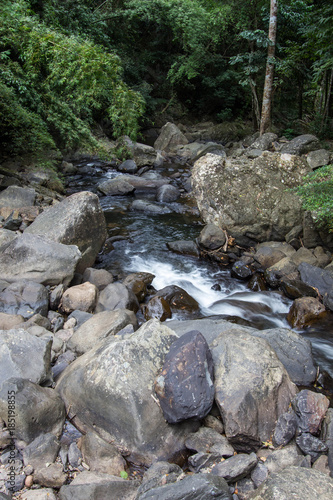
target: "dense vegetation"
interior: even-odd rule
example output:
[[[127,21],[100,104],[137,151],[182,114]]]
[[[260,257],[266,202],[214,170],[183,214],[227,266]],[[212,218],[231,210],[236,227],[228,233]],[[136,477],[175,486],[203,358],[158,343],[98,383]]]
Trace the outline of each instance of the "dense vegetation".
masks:
[[[269,0],[61,0],[2,0],[0,7],[0,145],[3,152],[9,155],[55,148],[68,149],[84,145],[93,149],[99,147],[92,132],[97,123],[115,137],[125,134],[135,137],[143,123],[158,122],[159,118],[187,119],[242,120],[252,121],[256,129],[264,81],[268,42]],[[291,135],[303,129],[328,137],[332,126],[333,34],[333,6],[329,0],[280,0],[279,7],[273,100],[273,124]]]

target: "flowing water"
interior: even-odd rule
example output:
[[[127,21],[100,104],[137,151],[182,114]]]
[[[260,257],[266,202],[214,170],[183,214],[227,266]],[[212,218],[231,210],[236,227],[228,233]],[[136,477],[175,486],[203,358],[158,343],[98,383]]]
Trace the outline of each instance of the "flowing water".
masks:
[[[114,248],[110,253],[101,256],[97,267],[106,269],[120,277],[131,272],[148,272],[156,275],[152,285],[157,290],[169,285],[177,285],[187,291],[199,303],[201,317],[216,316],[244,325],[260,329],[283,327],[290,328],[285,318],[293,301],[274,291],[254,292],[248,289],[246,284],[231,277],[229,269],[212,262],[189,256],[179,255],[169,251],[165,243],[177,240],[194,240],[199,234],[202,228],[202,223],[199,217],[188,212],[159,215],[146,214],[129,210],[134,197],[102,196],[97,190],[97,185],[105,179],[121,175],[117,171],[105,168],[102,163],[80,164],[79,175],[68,178],[68,194],[78,191],[87,190],[98,193],[105,216],[109,235],[115,237]],[[328,317],[300,333],[311,340],[315,361],[327,375],[327,384],[331,386],[333,375],[333,333],[332,314]],[[181,176],[187,174],[184,168],[169,164],[161,173],[167,176],[178,170]],[[183,212],[181,204],[172,204],[178,212]],[[218,283],[220,290],[211,289]]]

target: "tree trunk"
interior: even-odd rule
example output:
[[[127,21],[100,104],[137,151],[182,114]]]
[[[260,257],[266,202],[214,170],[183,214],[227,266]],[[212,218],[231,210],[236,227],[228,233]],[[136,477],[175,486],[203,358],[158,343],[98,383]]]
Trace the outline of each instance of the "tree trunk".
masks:
[[[271,0],[270,7],[270,15],[269,32],[268,36],[269,40],[267,61],[266,68],[266,72],[263,96],[262,109],[260,127],[260,135],[267,131],[270,125],[272,99],[272,95],[274,71],[274,61],[276,42],[277,20],[278,0]]]

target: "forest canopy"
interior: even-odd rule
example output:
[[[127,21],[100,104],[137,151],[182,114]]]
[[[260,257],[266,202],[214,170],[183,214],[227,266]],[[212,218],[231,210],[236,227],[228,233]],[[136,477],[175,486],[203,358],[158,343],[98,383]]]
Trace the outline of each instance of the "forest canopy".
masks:
[[[252,121],[256,129],[255,103],[262,100],[268,44],[269,0],[63,0],[2,0],[0,8],[0,145],[4,153],[15,154],[52,148],[71,149],[84,145],[93,149],[97,144],[92,131],[96,124],[107,124],[108,131],[115,138],[125,134],[135,138],[143,124],[152,124],[160,116],[194,119],[212,119],[217,121],[242,120]],[[322,137],[329,137],[332,125],[333,40],[333,6],[330,0],[281,0],[279,4],[277,38],[274,60],[275,69],[273,87],[273,124],[291,136],[301,127]]]

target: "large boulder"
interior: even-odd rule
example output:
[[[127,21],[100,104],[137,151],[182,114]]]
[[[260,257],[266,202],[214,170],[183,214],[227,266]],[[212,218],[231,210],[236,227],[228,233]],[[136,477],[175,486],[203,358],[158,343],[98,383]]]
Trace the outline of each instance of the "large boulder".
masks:
[[[285,153],[295,155],[300,155],[309,153],[311,151],[317,150],[320,144],[318,139],[316,136],[309,134],[304,134],[299,136],[298,136],[293,139],[287,143],[283,144],[281,148],[281,153]]]
[[[126,181],[120,176],[113,179],[109,179],[100,183],[98,186],[98,190],[104,194],[109,196],[120,195],[127,195],[131,194],[135,191],[135,187],[133,185]]]
[[[309,500],[318,499],[327,500],[333,497],[333,479],[321,472],[312,469],[301,467],[291,467],[285,469],[278,473],[272,475],[256,490],[248,498],[252,500],[285,500],[289,499],[298,500]]]
[[[14,329],[6,331],[0,331],[0,386],[7,380],[12,377],[20,377],[25,378],[37,384],[52,382],[51,367],[51,350],[52,342],[51,337],[48,339],[42,339],[35,336],[22,329]]]
[[[92,429],[108,442],[112,442],[129,461],[149,465],[156,459],[168,460],[176,456],[185,449],[185,436],[197,427],[193,421],[170,425],[166,423],[154,393],[154,381],[163,364],[165,356],[169,350],[171,345],[178,337],[169,329],[155,320],[151,320],[130,336],[124,339],[109,337],[72,363],[63,373],[57,385],[57,389],[64,401],[70,417],[78,428],[85,432]]]
[[[12,185],[8,187],[0,193],[0,207],[19,208],[24,207],[33,206],[37,197],[37,193],[34,189]]]
[[[101,312],[106,310],[111,311],[118,309],[127,309],[136,312],[138,311],[139,307],[138,299],[137,298],[133,291],[128,288],[123,284],[118,282],[116,283],[112,283],[105,287],[100,294],[96,308],[95,312]]]
[[[263,441],[267,441],[273,433],[276,421],[281,414],[286,412],[290,403],[297,391],[296,387],[291,381],[286,370],[267,341],[261,338],[257,338],[249,333],[241,332],[237,335],[232,332],[225,332],[215,339],[211,346],[214,363],[216,393],[215,398],[224,422],[226,436],[236,450],[248,452],[258,449]]]
[[[162,127],[159,137],[156,140],[154,144],[154,149],[169,152],[173,151],[178,148],[178,146],[187,144],[189,142],[185,136],[175,124],[168,122]]]
[[[106,238],[106,225],[104,215],[97,195],[90,192],[80,192],[72,195],[40,214],[35,220],[25,231],[25,233],[41,235],[53,241],[67,245],[76,245],[79,249],[82,255],[81,259],[76,269],[78,273],[83,273],[86,268],[92,266]]]
[[[76,266],[81,257],[81,253],[76,245],[66,245],[49,240],[44,237],[33,234],[24,233],[11,241],[2,251],[0,255],[0,279],[5,280],[11,283],[17,281],[27,280],[32,281],[46,285],[55,285],[62,283],[67,286],[73,278]]]
[[[202,216],[205,222],[214,224],[224,229],[242,245],[251,245],[255,242],[261,242],[269,240],[283,240],[293,227],[302,224],[302,211],[300,199],[288,189],[298,185],[311,168],[299,157],[290,155],[266,152],[255,160],[231,158],[224,159],[216,155],[208,154],[197,161],[193,167],[192,176],[193,192]]]

